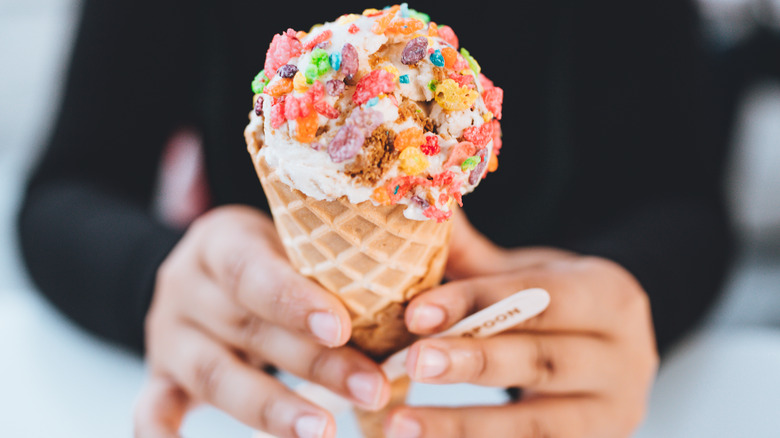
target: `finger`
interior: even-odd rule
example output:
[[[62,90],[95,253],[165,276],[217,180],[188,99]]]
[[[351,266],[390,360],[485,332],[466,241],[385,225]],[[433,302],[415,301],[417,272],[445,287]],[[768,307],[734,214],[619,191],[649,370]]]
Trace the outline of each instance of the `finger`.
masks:
[[[408,373],[413,380],[434,384],[457,383],[469,383],[486,386],[507,387],[521,387],[547,393],[586,393],[599,391],[611,386],[615,376],[619,373],[617,356],[608,343],[597,337],[519,333],[510,333],[486,339],[465,338],[433,339],[419,341],[412,346],[406,364]]]
[[[331,349],[314,342],[305,337],[256,316],[237,305],[224,295],[205,287],[198,290],[191,301],[199,303],[186,311],[188,319],[227,344],[253,357],[261,358],[275,366],[299,377],[322,385],[341,395],[351,399],[365,409],[376,410],[385,405],[390,397],[390,386],[376,363],[354,349],[346,347]]]
[[[146,383],[136,404],[134,419],[134,435],[139,438],[172,438],[179,437],[178,431],[190,402],[189,396],[173,382],[161,376],[152,376],[150,380]]]
[[[507,438],[550,437],[583,438],[587,437],[614,438],[629,436],[638,422],[636,418],[620,417],[614,418],[603,400],[584,396],[552,398],[546,397],[514,404],[492,407],[440,408],[401,408],[390,414],[385,427],[388,438],[430,438],[449,437],[466,438],[499,437]]]
[[[296,395],[280,382],[268,375],[247,365],[227,349],[193,328],[182,327],[174,342],[166,346],[169,352],[165,366],[178,383],[194,396],[211,404],[251,427],[268,432],[280,437],[326,437],[331,438],[335,436],[335,422],[329,413]]]
[[[232,227],[223,227],[217,232],[208,233],[208,229],[203,232],[202,247],[198,252],[201,256],[201,263],[219,287],[260,317],[299,332],[311,334],[322,343],[329,346],[345,345],[351,334],[351,322],[349,314],[337,297],[296,272],[285,258],[281,257],[272,247],[265,221],[248,213]]]
[[[611,263],[598,259],[582,257],[576,259],[560,261],[529,268],[515,273],[455,281],[422,293],[413,299],[406,311],[406,322],[410,331],[422,334],[435,333],[452,325],[472,313],[488,306],[518,291],[531,288],[543,288],[551,294],[550,305],[543,313],[520,324],[517,328],[544,331],[584,331],[596,334],[621,333],[615,329],[626,323],[625,318],[638,316],[637,311],[649,311],[649,303],[641,288],[630,275],[614,268]]]

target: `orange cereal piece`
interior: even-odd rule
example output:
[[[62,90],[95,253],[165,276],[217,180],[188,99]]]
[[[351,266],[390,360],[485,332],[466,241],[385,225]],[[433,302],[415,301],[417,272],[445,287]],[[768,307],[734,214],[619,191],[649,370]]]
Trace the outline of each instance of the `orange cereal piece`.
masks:
[[[384,187],[377,187],[373,192],[371,198],[378,203],[382,205],[391,205],[391,199],[386,188]]]
[[[392,21],[385,32],[395,33],[399,33],[405,35],[409,35],[418,31],[424,28],[425,24],[421,21],[417,19],[413,18],[400,18]]]
[[[444,47],[441,51],[445,63],[445,67],[452,70],[457,62],[457,58],[458,54],[456,50],[450,47]]]
[[[292,91],[294,87],[292,79],[285,78],[281,78],[266,85],[263,91],[264,93],[274,97],[279,97]]]
[[[438,28],[435,22],[431,21],[429,24],[428,29],[428,36],[433,37],[438,37]]]
[[[314,139],[319,126],[318,113],[314,111],[309,111],[308,115],[297,119],[296,139],[302,143],[311,143]]]
[[[394,146],[396,150],[402,151],[410,147],[417,148],[424,144],[425,142],[424,132],[420,128],[412,127],[400,132],[399,134],[395,136],[394,142]]]
[[[378,35],[383,34],[387,29],[396,14],[400,9],[400,5],[395,5],[377,19],[371,29],[372,32]]]
[[[487,168],[488,172],[494,172],[497,170],[498,166],[498,159],[496,155],[495,154],[491,154]]]

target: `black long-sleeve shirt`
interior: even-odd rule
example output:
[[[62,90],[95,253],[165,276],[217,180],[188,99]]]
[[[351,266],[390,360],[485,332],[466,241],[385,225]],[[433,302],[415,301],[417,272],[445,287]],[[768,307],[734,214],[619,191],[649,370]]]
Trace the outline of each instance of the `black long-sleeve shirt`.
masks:
[[[503,121],[504,142],[499,168],[465,199],[465,210],[475,226],[502,246],[551,245],[613,259],[633,273],[650,295],[659,345],[663,349],[696,321],[716,293],[729,259],[730,235],[719,186],[725,142],[717,137],[696,37],[696,15],[692,4],[678,0],[639,3],[614,1],[594,2],[534,0],[516,3],[517,13],[497,5],[466,9],[421,0],[410,5],[451,26],[491,79],[505,90]],[[38,288],[60,309],[89,330],[142,351],[143,322],[152,294],[156,269],[183,234],[155,219],[150,206],[158,162],[168,136],[182,126],[194,127],[203,135],[209,187],[215,204],[242,203],[268,211],[241,134],[251,106],[250,81],[261,68],[271,36],[290,27],[299,29],[374,5],[354,1],[302,3],[248,1],[86,0],[59,117],[39,166],[30,181],[19,220],[23,255]]]

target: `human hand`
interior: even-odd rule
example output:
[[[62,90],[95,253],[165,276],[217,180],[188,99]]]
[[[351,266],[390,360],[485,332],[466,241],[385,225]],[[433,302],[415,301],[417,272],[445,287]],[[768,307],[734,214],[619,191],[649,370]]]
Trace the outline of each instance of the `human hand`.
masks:
[[[153,301],[146,320],[147,356],[151,378],[137,404],[135,419],[136,437],[178,437],[178,430],[185,414],[192,405],[202,402],[209,403],[248,425],[281,437],[314,438],[335,437],[335,422],[327,411],[303,399],[261,369],[265,363],[324,386],[366,409],[375,410],[386,404],[390,394],[389,385],[375,363],[352,348],[343,347],[351,335],[350,316],[338,298],[295,272],[288,262],[271,220],[265,215],[246,207],[222,207],[208,213],[196,221],[158,270]]]
[[[447,273],[454,281],[420,295],[411,302],[406,313],[407,324],[411,331],[421,334],[432,334],[443,330],[468,315],[522,289],[541,287],[551,293],[551,304],[544,313],[521,324],[512,331],[490,338],[424,339],[412,345],[406,365],[412,380],[438,384],[465,382],[487,386],[523,388],[523,399],[505,405],[457,408],[403,407],[394,411],[387,420],[388,436],[392,438],[433,437],[499,437],[620,438],[630,436],[643,417],[647,398],[658,364],[648,298],[633,276],[614,262],[548,248],[509,250],[497,248],[478,234],[459,217]]]

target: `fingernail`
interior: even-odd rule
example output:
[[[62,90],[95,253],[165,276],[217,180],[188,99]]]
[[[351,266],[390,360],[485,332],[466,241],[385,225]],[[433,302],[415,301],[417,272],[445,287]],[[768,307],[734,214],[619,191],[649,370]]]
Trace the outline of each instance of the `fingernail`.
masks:
[[[353,397],[370,407],[376,407],[379,402],[383,380],[381,376],[375,373],[361,372],[353,374],[347,378],[347,386]]]
[[[308,320],[309,329],[314,335],[328,345],[337,345],[341,339],[341,324],[338,318],[334,315],[328,312],[314,312],[309,315]]]
[[[411,326],[410,328],[417,331],[424,331],[436,329],[444,323],[446,316],[445,312],[441,307],[434,305],[421,305],[414,310],[412,317]]]
[[[421,347],[419,353],[415,367],[415,377],[424,379],[436,377],[444,373],[450,367],[450,360],[448,355],[442,351],[438,349],[430,347]]]
[[[298,438],[321,438],[324,436],[328,421],[325,417],[314,415],[307,415],[298,418],[295,423],[294,428],[296,434]]]
[[[393,417],[388,434],[388,438],[417,438],[421,436],[422,429],[419,423],[414,419],[401,415],[397,415]]]

